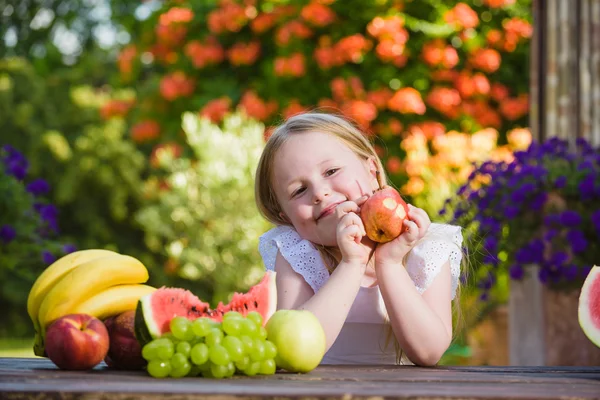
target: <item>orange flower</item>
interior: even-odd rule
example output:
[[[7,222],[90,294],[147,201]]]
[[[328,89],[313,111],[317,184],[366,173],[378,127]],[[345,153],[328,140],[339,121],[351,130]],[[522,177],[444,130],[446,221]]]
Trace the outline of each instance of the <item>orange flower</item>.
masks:
[[[404,65],[406,58],[404,54],[405,46],[404,44],[398,43],[391,40],[382,40],[377,44],[375,51],[378,58],[385,62],[401,63],[403,65],[397,65],[400,67]]]
[[[225,56],[225,52],[221,45],[216,40],[213,36],[207,39],[205,44],[195,40],[188,43],[185,47],[184,52],[196,68],[202,68],[207,65],[213,64],[217,64],[223,61]]]
[[[509,145],[516,151],[521,150],[526,150],[530,145],[532,141],[532,136],[530,130],[526,128],[514,128],[507,133],[507,137]]]
[[[274,61],[274,71],[277,76],[284,76],[299,77],[305,75],[305,61],[303,53],[298,52],[287,58],[283,57],[277,57]]]
[[[521,38],[530,38],[533,33],[533,28],[531,24],[527,21],[520,18],[515,17],[508,20],[503,21],[503,26],[507,33],[508,34],[513,34]]]
[[[337,77],[332,80],[330,84],[330,87],[334,100],[339,102],[344,101],[350,98],[349,89],[345,80],[341,77]]]
[[[336,16],[334,12],[330,8],[325,5],[316,2],[312,2],[307,5],[303,7],[300,14],[302,18],[313,25],[318,27],[322,27],[326,26],[330,24],[335,20]]]
[[[496,71],[500,66],[501,61],[501,57],[497,50],[491,49],[483,49],[483,48],[475,51],[471,56],[469,62],[476,68],[488,73],[492,73]]]
[[[454,70],[436,70],[438,71],[433,71],[431,74],[431,78],[436,81],[443,82],[451,82],[455,80],[458,76],[458,72]]]
[[[378,16],[373,19],[367,26],[367,32],[372,36],[376,38],[381,40],[386,39],[391,39],[395,40],[396,37],[400,32],[402,37],[405,34],[402,31],[406,32],[403,27],[404,27],[404,19],[398,16],[392,16],[383,18]]]
[[[337,102],[331,99],[327,98],[323,98],[318,101],[317,105],[319,108],[328,109],[328,111],[336,110],[340,110]]]
[[[371,41],[367,40],[363,35],[359,34],[355,34],[350,36],[345,37],[338,41],[335,47],[335,51],[339,53],[346,61],[357,63],[361,61],[365,53],[371,49],[372,45]]]
[[[183,148],[178,144],[173,142],[156,145],[151,152],[150,157],[150,165],[155,168],[160,167],[163,162],[178,158],[182,154]]]
[[[265,32],[275,25],[277,21],[277,16],[273,13],[261,13],[249,23],[252,31],[257,34],[260,34]]]
[[[305,39],[311,37],[313,33],[312,30],[299,20],[294,20],[287,23],[282,26],[277,30],[275,39],[277,44],[281,46],[287,46],[292,38]]]
[[[307,107],[302,106],[297,99],[292,99],[289,103],[287,107],[282,111],[282,113],[285,119],[287,119],[295,115],[300,114],[306,111],[307,111]]]
[[[448,45],[441,39],[436,39],[424,44],[422,51],[422,56],[426,64],[433,67],[438,66],[442,66],[445,68],[450,69],[458,64],[459,59],[457,51],[453,47]]]
[[[500,8],[508,6],[513,4],[517,1],[515,0],[484,0],[484,4],[491,8]]]
[[[314,57],[318,64],[320,68],[326,70],[332,67],[336,66],[340,66],[344,64],[344,59],[340,55],[335,52],[334,48],[327,46],[320,46],[315,49],[314,53]]]
[[[389,101],[393,96],[394,94],[389,88],[385,87],[379,89],[371,91],[366,94],[367,101],[373,103],[377,109],[381,110],[386,108]]]
[[[266,102],[261,99],[255,92],[251,91],[246,91],[242,97],[239,104],[240,108],[249,116],[258,120],[263,121],[267,120],[273,113],[277,111],[277,103],[274,101]]]
[[[408,127],[408,132],[413,135],[421,135],[430,140],[440,135],[444,135],[446,131],[445,126],[441,123],[433,121],[426,121],[412,124]]]
[[[477,101],[465,102],[463,104],[463,110],[466,114],[471,116],[477,121],[479,125],[486,127],[490,127],[499,128],[502,122],[500,115],[489,105],[487,101],[483,100],[475,100]]]
[[[461,98],[459,92],[455,89],[443,87],[434,87],[429,93],[426,99],[426,103],[441,113],[450,118],[456,118],[460,111],[459,107],[461,103]]]
[[[398,156],[390,156],[386,162],[386,168],[391,174],[395,174],[399,173],[402,169],[402,163]]]
[[[479,158],[483,155],[489,153],[496,147],[497,143],[498,135],[498,130],[491,128],[486,128],[472,134],[470,138],[471,140],[471,154]]]
[[[406,184],[401,187],[401,191],[402,193],[410,196],[414,196],[418,195],[423,192],[425,188],[425,184],[422,178],[415,176],[411,176]]]
[[[521,94],[515,98],[508,98],[503,100],[500,105],[500,111],[507,119],[511,120],[515,120],[520,118],[528,113],[529,107],[528,94]]]
[[[221,4],[221,7],[209,13],[207,17],[207,22],[209,30],[213,33],[218,34],[226,31],[233,32],[238,32],[248,23],[248,15],[256,14],[256,10],[251,4],[246,7],[236,3],[227,1]]]
[[[487,44],[492,47],[498,47],[501,43],[503,36],[501,31],[496,29],[492,29],[487,32],[486,37]]]
[[[137,143],[141,143],[152,140],[158,137],[160,133],[160,126],[157,121],[151,120],[144,120],[134,125],[131,129],[131,136],[133,141]]]
[[[108,100],[100,109],[101,117],[105,120],[115,117],[122,117],[126,116],[129,111],[134,104],[134,100]]]
[[[118,57],[118,67],[121,74],[124,78],[128,79],[133,71],[133,62],[137,55],[137,49],[135,45],[130,45],[123,48],[120,53]]]
[[[201,116],[209,118],[213,123],[220,123],[223,119],[225,115],[229,110],[231,105],[231,99],[225,96],[210,101],[201,109],[199,113]]]
[[[414,88],[407,87],[398,90],[388,102],[388,108],[393,111],[406,114],[411,113],[422,115],[425,113],[426,108],[421,97],[421,94]]]
[[[193,19],[194,15],[193,11],[187,8],[175,7],[171,7],[168,11],[164,13],[159,16],[159,25],[168,25],[176,23],[185,23],[189,22]]]
[[[365,129],[369,127],[370,123],[377,117],[377,110],[375,106],[371,103],[365,101],[359,100],[352,100],[347,102],[342,105],[342,110],[345,115],[354,120]]]
[[[175,100],[180,97],[188,97],[195,91],[195,83],[193,79],[189,78],[182,71],[177,71],[171,74],[166,75],[161,79],[160,86],[160,92],[163,98],[170,101]]]
[[[493,83],[491,86],[491,96],[495,101],[500,102],[509,96],[509,89],[504,85],[500,83]]]
[[[248,43],[243,43],[239,42],[235,44],[228,50],[227,55],[229,60],[231,64],[235,66],[246,65],[252,65],[257,60],[261,50],[259,41],[253,41]]]
[[[490,91],[490,84],[486,76],[481,73],[477,73],[471,76],[469,76],[467,72],[462,72],[464,73],[459,74],[454,83],[456,88],[459,92],[462,98],[467,98],[472,97],[478,95],[487,95]]]
[[[444,20],[449,24],[454,24],[459,29],[466,29],[475,28],[479,23],[479,19],[477,13],[466,4],[464,3],[458,3],[454,8],[448,11],[444,15]]]

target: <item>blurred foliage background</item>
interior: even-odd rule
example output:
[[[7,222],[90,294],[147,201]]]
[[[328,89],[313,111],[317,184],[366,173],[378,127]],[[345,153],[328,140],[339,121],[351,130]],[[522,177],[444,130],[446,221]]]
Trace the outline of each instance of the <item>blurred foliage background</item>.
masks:
[[[0,142],[20,152],[27,165],[26,175],[14,174],[9,153],[3,154],[0,230],[0,274],[3,286],[0,303],[11,311],[0,318],[0,337],[28,337],[32,329],[24,311],[27,293],[36,276],[50,261],[72,248],[109,248],[138,257],[150,268],[151,284],[186,287],[213,304],[257,282],[263,268],[257,249],[258,236],[270,227],[260,218],[254,204],[253,173],[262,145],[272,126],[292,114],[311,109],[336,110],[355,120],[374,141],[393,182],[410,201],[428,211],[433,220],[444,221],[438,212],[473,170],[473,164],[489,160],[510,160],[514,150],[525,148],[532,139],[527,128],[529,42],[531,35],[531,0],[373,0],[214,0],[194,1],[57,0],[0,0]],[[466,284],[462,301],[481,312],[465,313],[469,328],[497,305],[477,303],[477,285]],[[55,224],[48,230],[48,216],[39,211],[40,195],[26,186],[38,178],[47,184],[44,201],[56,209]],[[463,348],[456,351],[454,361],[469,357]],[[468,282],[474,283],[478,273],[474,267]]]

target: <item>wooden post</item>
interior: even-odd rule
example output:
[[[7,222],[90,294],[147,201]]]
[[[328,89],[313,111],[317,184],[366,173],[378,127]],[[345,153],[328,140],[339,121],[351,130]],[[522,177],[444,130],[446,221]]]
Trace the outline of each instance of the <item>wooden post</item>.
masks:
[[[533,264],[524,268],[525,272],[522,281],[511,281],[510,288],[508,316],[509,320],[509,360],[511,365],[526,366],[545,365],[544,324],[542,298],[542,285],[538,278],[539,268]]]

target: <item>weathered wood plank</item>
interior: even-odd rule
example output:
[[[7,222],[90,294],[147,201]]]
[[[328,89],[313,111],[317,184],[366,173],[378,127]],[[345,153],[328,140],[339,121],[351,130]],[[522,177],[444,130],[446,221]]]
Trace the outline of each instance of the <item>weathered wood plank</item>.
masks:
[[[186,400],[191,399],[227,400],[231,399],[252,400],[261,398],[286,399],[334,399],[349,400],[353,398],[375,400],[381,399],[434,398],[457,399],[587,399],[600,398],[600,367],[450,367],[422,368],[410,366],[322,366],[308,374],[278,373],[272,376],[242,377],[220,380],[198,378],[170,379],[161,380],[150,378],[143,372],[116,371],[100,366],[91,371],[81,372],[58,370],[50,361],[43,359],[0,359],[0,399],[152,399]]]

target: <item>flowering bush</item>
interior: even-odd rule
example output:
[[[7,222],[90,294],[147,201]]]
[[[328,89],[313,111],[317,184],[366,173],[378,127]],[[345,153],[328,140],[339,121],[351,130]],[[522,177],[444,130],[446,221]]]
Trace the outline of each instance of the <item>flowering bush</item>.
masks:
[[[542,143],[533,142],[526,151],[515,152],[513,161],[483,162],[469,177],[467,183],[460,188],[456,197],[448,200],[446,208],[442,212],[449,212],[451,219],[466,228],[473,240],[473,259],[476,264],[477,276],[483,299],[487,298],[499,275],[507,273],[511,279],[520,280],[527,272],[527,267],[534,264],[540,267],[538,277],[544,284],[556,289],[580,285],[592,266],[600,261],[600,247],[596,245],[600,237],[600,150],[591,147],[584,139],[578,139],[575,148],[570,149],[566,141],[554,138]]]
[[[258,280],[263,271],[262,263],[258,251],[258,238],[269,226],[259,214],[254,202],[254,174],[263,145],[264,125],[239,113],[229,115],[220,127],[192,113],[185,113],[182,124],[187,144],[193,151],[193,155],[181,155],[179,145],[164,146],[154,154],[151,161],[162,174],[161,178],[149,179],[147,191],[151,196],[135,217],[145,232],[145,243],[150,251],[166,256],[164,269],[178,286],[189,288],[206,300],[215,304],[219,301],[227,302],[230,294],[235,290],[246,290]]]
[[[30,288],[41,271],[58,257],[74,251],[75,247],[70,244],[61,244],[58,240],[59,228],[57,219],[58,211],[56,207],[47,201],[46,196],[50,190],[49,184],[41,178],[27,179],[29,163],[22,153],[11,146],[5,145],[0,150],[0,302],[5,311],[0,324],[0,334],[7,330],[24,332],[29,328],[20,317]]]
[[[378,148],[397,187],[407,183],[404,141],[411,141],[415,131],[428,131],[426,145],[432,146],[436,137],[451,132],[470,134],[489,128],[498,130],[498,144],[506,144],[506,131],[527,125],[528,97],[528,43],[532,32],[529,0],[467,0],[459,2],[385,0],[376,2],[360,0],[225,0],[205,2],[179,0],[165,2],[141,24],[141,33],[132,36],[139,39],[122,49],[118,61],[122,81],[135,87],[137,94],[136,104],[119,101],[107,104],[104,116],[127,115],[131,120],[130,136],[142,146],[159,146],[172,141],[186,147],[179,125],[180,115],[187,111],[196,112],[218,124],[226,113],[238,108],[268,126],[301,111],[318,107],[339,110],[356,121],[377,138]],[[430,195],[412,182],[410,195],[425,198]],[[435,188],[436,184],[420,176],[427,187]]]

